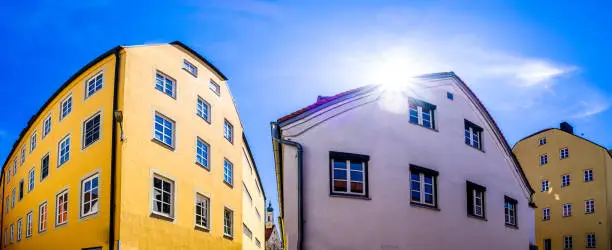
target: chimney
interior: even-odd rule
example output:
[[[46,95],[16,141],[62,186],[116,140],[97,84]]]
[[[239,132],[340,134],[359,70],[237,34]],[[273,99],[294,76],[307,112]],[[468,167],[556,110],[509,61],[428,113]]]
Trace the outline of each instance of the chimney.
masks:
[[[573,128],[570,124],[566,122],[562,122],[561,124],[560,122],[560,130],[561,130],[568,133],[572,134],[574,133]]]

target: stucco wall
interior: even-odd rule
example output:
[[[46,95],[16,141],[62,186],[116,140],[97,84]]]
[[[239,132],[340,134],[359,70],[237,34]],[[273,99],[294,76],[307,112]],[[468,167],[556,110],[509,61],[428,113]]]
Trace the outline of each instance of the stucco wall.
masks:
[[[301,143],[304,147],[304,188],[305,249],[521,249],[527,249],[533,233],[533,209],[528,206],[528,192],[520,181],[508,155],[492,134],[492,130],[481,115],[451,80],[426,83],[434,88],[413,89],[412,97],[437,105],[436,116],[436,131],[408,123],[407,99],[404,95],[392,94],[382,96],[379,91],[357,101],[341,103],[302,120],[302,124],[291,124],[282,128],[282,137]],[[369,187],[371,200],[330,197],[329,151],[335,151],[369,155]],[[297,217],[296,154],[293,148],[283,145],[283,152],[285,224],[288,237],[289,249],[296,249],[297,237]],[[438,184],[438,195],[439,211],[410,205],[409,164],[414,164],[439,171]],[[466,184],[468,180],[486,187],[486,207],[487,221],[467,217]],[[464,118],[484,128],[484,153],[464,144]],[[518,229],[506,227],[504,221],[504,194],[518,200]],[[454,92],[454,100],[447,99],[446,91]]]

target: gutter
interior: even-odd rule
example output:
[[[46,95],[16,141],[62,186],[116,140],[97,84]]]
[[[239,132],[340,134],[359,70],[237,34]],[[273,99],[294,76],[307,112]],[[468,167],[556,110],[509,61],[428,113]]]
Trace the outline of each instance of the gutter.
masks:
[[[114,82],[113,105],[113,118],[112,137],[111,160],[111,178],[110,203],[109,240],[109,250],[115,250],[115,219],[116,215],[115,211],[116,207],[116,177],[117,159],[117,122],[114,112],[118,110],[119,88],[120,83],[119,81],[121,66],[121,56],[120,54],[121,48],[119,47],[114,50],[115,62]]]
[[[271,122],[271,132],[273,143],[283,144],[297,148],[297,157],[298,165],[297,163],[298,171],[298,217],[298,244],[297,250],[302,250],[303,248],[304,235],[303,231],[304,227],[303,202],[303,190],[302,186],[303,178],[303,148],[301,144],[290,140],[280,139],[280,128],[277,122]],[[277,151],[280,157],[281,150],[280,146]]]

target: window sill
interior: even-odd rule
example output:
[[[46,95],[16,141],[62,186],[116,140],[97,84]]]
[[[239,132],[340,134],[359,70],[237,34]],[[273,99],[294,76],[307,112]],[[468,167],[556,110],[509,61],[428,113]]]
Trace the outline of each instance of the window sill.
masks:
[[[196,161],[195,164],[203,168],[208,171],[210,171],[210,168],[209,167],[202,164]]]
[[[233,185],[224,180],[223,183],[224,183],[228,186],[233,189]]]
[[[228,235],[224,234],[223,237],[224,238],[229,240],[233,240],[234,239],[233,236]]]
[[[188,70],[187,68],[183,67],[182,69],[187,72],[191,75],[195,77],[196,79],[198,77],[197,74],[195,74]]]
[[[416,207],[424,208],[436,211],[440,211],[441,210],[437,207],[430,205],[423,204],[414,202],[411,201],[410,204],[411,206]]]
[[[207,119],[201,116],[196,113],[196,116],[200,117],[200,119],[201,119],[208,123],[208,124],[212,124],[211,123],[210,119]],[[210,115],[210,112],[209,113]]]
[[[416,126],[421,127],[425,129],[426,129],[436,132],[440,132],[437,129],[429,127],[424,126],[424,125],[413,123],[409,121],[409,124]]]
[[[588,214],[586,215],[590,214],[594,214],[596,212],[585,212],[585,214]]]
[[[194,228],[196,230],[208,233],[210,232],[210,229],[199,225],[195,225]]]
[[[508,228],[518,230],[519,228],[517,225],[505,224],[506,228]]]
[[[152,140],[151,138],[151,141],[169,150],[174,151],[175,151],[175,148],[174,147],[167,144],[158,140],[158,139],[153,138]]]
[[[162,214],[154,212],[151,212],[150,217],[159,219],[164,220],[171,222],[172,222],[176,219],[167,215]]]
[[[357,199],[366,200],[370,200],[372,199],[368,197],[363,195],[356,195],[342,194],[338,194],[334,193],[329,195],[330,197],[339,198],[344,198]]]
[[[471,145],[465,144],[464,142],[465,145],[471,148],[481,152],[484,153],[486,152],[483,150],[483,149],[475,147]]]
[[[97,217],[100,213],[98,212],[100,211],[86,215],[80,215],[79,219],[79,223],[80,222],[93,218]]]
[[[483,221],[489,221],[486,218],[486,217],[477,216],[477,215],[468,214],[467,217]]]
[[[65,222],[61,224],[55,224],[55,229],[61,228],[67,226],[68,222]]]

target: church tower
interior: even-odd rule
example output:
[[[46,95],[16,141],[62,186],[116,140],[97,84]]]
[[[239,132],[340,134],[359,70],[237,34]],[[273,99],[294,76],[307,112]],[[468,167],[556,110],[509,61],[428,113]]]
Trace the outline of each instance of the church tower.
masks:
[[[271,202],[269,202],[269,204],[266,210],[266,228],[271,228],[274,224],[274,218],[273,209],[271,205]]]

